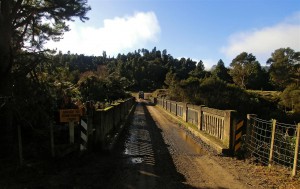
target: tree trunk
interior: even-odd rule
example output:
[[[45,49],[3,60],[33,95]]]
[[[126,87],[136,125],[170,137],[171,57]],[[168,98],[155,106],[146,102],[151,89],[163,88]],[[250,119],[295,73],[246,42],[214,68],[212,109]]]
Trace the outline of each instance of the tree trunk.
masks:
[[[12,63],[11,41],[12,34],[12,30],[11,13],[10,15],[11,7],[11,1],[9,0],[5,0],[7,1],[0,1],[0,54],[0,94],[2,97],[5,96],[10,96],[11,94],[9,85]]]
[[[0,106],[0,111],[1,117],[0,124],[4,139],[2,138],[6,148],[10,151],[12,150],[13,138],[13,126],[12,122],[13,118],[13,114],[11,106],[12,92],[12,88],[11,71],[13,59],[12,60],[11,43],[12,30],[11,7],[11,0],[0,0]]]

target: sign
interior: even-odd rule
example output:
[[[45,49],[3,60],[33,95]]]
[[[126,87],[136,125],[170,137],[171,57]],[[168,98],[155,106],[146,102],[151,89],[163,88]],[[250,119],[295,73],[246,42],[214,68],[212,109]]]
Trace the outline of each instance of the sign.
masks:
[[[81,112],[80,109],[61,109],[60,112],[60,122],[76,122],[80,121]]]

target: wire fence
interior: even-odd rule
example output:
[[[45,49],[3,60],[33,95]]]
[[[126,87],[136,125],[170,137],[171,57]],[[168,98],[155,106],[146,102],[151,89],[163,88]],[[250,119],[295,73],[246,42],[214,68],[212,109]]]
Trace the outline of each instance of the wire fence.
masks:
[[[298,157],[300,156],[298,150],[299,146],[296,148],[297,141],[297,125],[295,125],[280,123],[275,120],[268,121],[264,120],[254,117],[250,117],[250,120],[248,117],[247,149],[251,157],[255,158],[256,161],[264,165],[281,165],[290,168],[295,168],[300,170],[300,162]],[[296,161],[293,160],[296,158]],[[299,123],[298,127],[300,127]]]

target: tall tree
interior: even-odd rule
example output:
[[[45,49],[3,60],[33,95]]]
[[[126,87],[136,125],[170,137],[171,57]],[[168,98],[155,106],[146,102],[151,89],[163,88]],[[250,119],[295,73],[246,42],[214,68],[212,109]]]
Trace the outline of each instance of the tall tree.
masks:
[[[195,69],[189,72],[189,75],[195,77],[200,78],[204,78],[205,76],[205,68],[202,60],[200,60],[197,64]]]
[[[244,52],[240,54],[234,59],[233,59],[231,64],[230,65],[231,69],[230,69],[229,73],[232,77],[235,84],[236,84],[242,88],[246,88],[249,81],[251,77],[254,77],[257,72],[256,68],[257,68],[258,61],[256,61],[256,57],[251,54],[252,53],[249,54],[245,52]]]
[[[300,52],[295,52],[293,49],[289,48],[281,48],[276,50],[272,53],[271,58],[268,59],[267,63],[270,64],[270,78],[271,80],[278,88],[283,89],[292,83],[297,83],[295,84],[299,85],[300,75]]]
[[[72,17],[79,17],[81,21],[87,20],[86,13],[91,9],[87,4],[87,0],[0,0],[0,96],[9,96],[11,93],[11,73],[15,58],[21,52],[34,53],[42,51],[45,42],[51,39],[58,40],[62,37],[63,33],[69,30],[69,28],[66,21],[72,21]]]
[[[232,77],[229,74],[229,69],[225,67],[225,65],[221,58],[215,67],[212,71],[212,75],[220,79],[229,83],[233,82],[232,81]]]
[[[35,70],[39,65],[46,62],[49,58],[47,54],[49,51],[44,49],[43,46],[47,40],[58,40],[62,37],[63,33],[70,29],[65,21],[73,21],[72,17],[79,17],[81,21],[87,20],[86,13],[91,9],[87,4],[87,0],[0,0],[0,105],[0,115],[5,119],[0,119],[0,124],[2,127],[2,133],[6,138],[6,150],[11,150],[13,141],[13,125],[12,121],[14,116],[13,109],[19,108],[28,104],[50,104],[48,100],[50,95],[45,92],[47,89],[40,83],[38,75]],[[13,86],[17,84],[20,90],[16,90],[13,94]],[[12,76],[18,72],[19,78]],[[28,81],[27,75],[30,75],[31,81]],[[31,113],[31,115],[35,115],[39,113]],[[14,100],[9,101],[13,96]],[[43,110],[47,110],[46,105]],[[34,111],[41,112],[39,110]],[[19,112],[17,115],[21,115]]]

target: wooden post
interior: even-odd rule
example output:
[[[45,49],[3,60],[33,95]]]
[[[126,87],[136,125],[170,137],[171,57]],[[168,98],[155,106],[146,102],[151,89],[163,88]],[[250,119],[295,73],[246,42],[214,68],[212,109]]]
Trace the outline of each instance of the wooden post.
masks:
[[[74,121],[70,121],[72,122],[69,122],[69,134],[70,144],[74,144]]]
[[[55,153],[54,138],[53,124],[54,123],[50,122],[50,138],[51,152],[52,157],[55,157]]]
[[[24,165],[23,164],[23,156],[22,141],[21,131],[21,127],[18,123],[18,137],[19,151],[19,158],[20,166]]]
[[[297,165],[298,158],[299,148],[300,132],[300,123],[298,123],[297,130],[296,140],[295,145],[294,162],[293,164],[292,177],[294,177],[296,175]]]
[[[271,167],[272,166],[273,156],[273,151],[274,143],[275,135],[276,125],[276,121],[274,118],[272,121],[272,134],[271,141],[270,150],[269,161],[269,165],[267,166]]]
[[[249,150],[251,146],[250,145],[250,144],[252,141],[254,131],[253,128],[254,130],[253,124],[255,127],[255,121],[252,120],[254,119],[258,116],[255,114],[247,114],[247,120],[246,135],[246,142],[247,156],[250,154],[247,152],[251,152]]]

